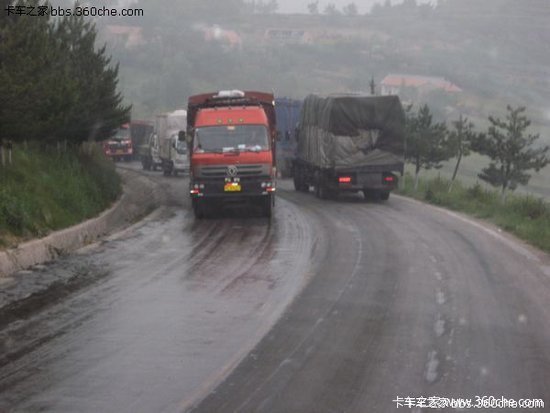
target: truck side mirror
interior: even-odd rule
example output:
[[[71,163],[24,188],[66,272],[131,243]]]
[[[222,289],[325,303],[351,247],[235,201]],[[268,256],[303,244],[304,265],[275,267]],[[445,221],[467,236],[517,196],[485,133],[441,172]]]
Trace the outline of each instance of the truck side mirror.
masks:
[[[178,141],[185,142],[186,140],[186,132],[182,130],[178,132]]]

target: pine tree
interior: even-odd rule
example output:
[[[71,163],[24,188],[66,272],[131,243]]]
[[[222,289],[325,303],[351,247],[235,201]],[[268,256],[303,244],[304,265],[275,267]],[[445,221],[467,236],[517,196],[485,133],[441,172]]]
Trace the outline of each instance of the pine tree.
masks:
[[[21,15],[14,19],[3,19],[0,28],[0,139],[5,141],[9,139],[18,142],[28,139],[33,140],[38,139],[44,131],[50,130],[52,126],[52,113],[44,109],[50,104],[49,91],[52,85],[53,64],[56,58],[50,39],[50,23],[48,17],[36,17]],[[37,6],[38,1],[31,1],[24,4]]]
[[[105,45],[97,50],[95,46],[97,33],[94,25],[80,16],[70,16],[62,19],[55,28],[55,36],[58,46],[65,54],[63,71],[70,84],[70,89],[76,93],[72,94],[71,104],[64,112],[65,116],[59,134],[60,138],[78,142],[89,140],[103,140],[112,135],[120,125],[128,121],[131,107],[122,105],[122,95],[117,91],[118,77],[118,64],[113,66],[111,62],[111,58],[107,56]]]
[[[533,170],[538,171],[546,166],[550,161],[548,154],[550,146],[535,147],[535,142],[539,139],[539,135],[526,134],[531,122],[525,115],[526,107],[513,108],[507,105],[508,113],[505,120],[489,117],[490,125],[487,135],[482,135],[473,146],[474,150],[489,157],[491,161],[488,167],[483,169],[478,177],[496,187],[500,187],[502,200],[506,199],[507,190],[515,190],[518,184],[527,185],[531,176],[527,171]]]
[[[453,130],[449,132],[448,137],[450,147],[453,154],[457,159],[449,188],[449,192],[451,192],[455,180],[463,157],[471,155],[471,146],[480,135],[474,131],[474,124],[461,115],[457,121],[452,122]]]
[[[407,119],[407,138],[405,160],[415,165],[415,183],[414,185],[415,191],[418,187],[419,174],[422,168],[428,170],[433,168],[437,169],[441,168],[443,161],[447,160],[451,157],[451,153],[446,136],[446,127],[444,123],[434,123],[428,105],[423,105],[416,114],[411,114],[409,109]]]
[[[112,134],[123,123],[128,121],[130,106],[122,106],[122,95],[117,92],[118,66],[113,66],[104,46],[99,49],[95,49],[96,33],[94,25],[85,21],[83,17],[65,17],[55,23],[46,16],[39,17],[22,15],[14,19],[2,19],[0,26],[0,124],[0,140],[27,141],[38,141],[47,144],[62,140],[81,142],[88,139],[104,139]],[[39,6],[38,0],[17,2],[22,6]]]

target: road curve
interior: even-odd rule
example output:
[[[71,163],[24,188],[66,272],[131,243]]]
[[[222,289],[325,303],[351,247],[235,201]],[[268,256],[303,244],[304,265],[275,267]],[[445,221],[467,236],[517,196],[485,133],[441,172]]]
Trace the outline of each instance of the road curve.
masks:
[[[491,229],[451,213],[398,197],[384,204],[363,203],[359,197],[349,197],[335,201],[320,201],[307,194],[295,193],[289,190],[282,195],[306,211],[309,217],[325,225],[315,256],[315,277],[272,330],[228,378],[192,412],[396,412],[399,398],[413,397],[417,406],[421,397],[470,398],[474,404],[477,396],[543,399],[546,408],[521,411],[550,411],[550,263],[547,255],[538,253]],[[488,409],[480,411],[518,411],[514,409]],[[432,411],[414,406],[409,411]]]
[[[397,410],[395,399],[409,397],[473,398],[477,396],[543,399],[548,407],[550,397],[550,263],[547,257],[489,228],[457,215],[395,196],[386,203],[367,203],[353,195],[336,201],[324,201],[291,190],[288,182],[282,182],[274,220],[227,215],[221,219],[194,221],[188,209],[184,180],[157,178],[173,196],[161,213],[128,232],[124,237],[41,270],[45,275],[65,271],[83,271],[92,281],[24,319],[5,326],[0,333],[0,411],[111,412],[389,412]]]

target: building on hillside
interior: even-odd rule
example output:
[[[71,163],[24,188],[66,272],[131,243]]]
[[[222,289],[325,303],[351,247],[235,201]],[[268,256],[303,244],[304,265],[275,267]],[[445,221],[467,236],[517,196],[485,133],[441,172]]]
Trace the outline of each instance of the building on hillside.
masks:
[[[461,88],[449,81],[441,77],[433,77],[413,75],[403,74],[389,74],[381,81],[381,95],[400,95],[405,88],[415,89],[420,94],[425,94],[434,91],[442,91],[451,94],[463,92]]]
[[[204,33],[204,37],[205,41],[214,41],[219,42],[229,49],[240,49],[242,46],[242,39],[240,35],[236,32],[232,30],[228,30],[224,29],[217,25],[206,27],[202,26],[198,28]]]

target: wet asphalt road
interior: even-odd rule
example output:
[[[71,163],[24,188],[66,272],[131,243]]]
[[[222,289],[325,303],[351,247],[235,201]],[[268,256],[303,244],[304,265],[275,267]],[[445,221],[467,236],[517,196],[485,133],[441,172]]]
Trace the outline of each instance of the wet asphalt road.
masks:
[[[118,238],[39,270],[45,276],[64,271],[83,271],[83,279],[93,280],[51,299],[51,304],[4,324],[0,333],[0,412],[180,412],[351,412],[430,411],[434,409],[396,409],[396,398],[432,396],[462,398],[481,396],[544,399],[547,408],[520,411],[550,411],[550,263],[547,255],[540,254],[486,227],[412,201],[393,197],[386,203],[365,203],[356,195],[333,201],[319,201],[310,194],[295,193],[288,182],[281,182],[274,220],[228,213],[222,218],[194,222],[185,195],[185,179],[164,178],[153,174],[171,195],[169,205]],[[519,411],[514,409],[490,409],[477,411]]]

